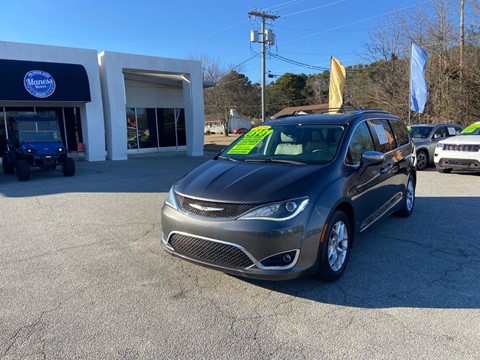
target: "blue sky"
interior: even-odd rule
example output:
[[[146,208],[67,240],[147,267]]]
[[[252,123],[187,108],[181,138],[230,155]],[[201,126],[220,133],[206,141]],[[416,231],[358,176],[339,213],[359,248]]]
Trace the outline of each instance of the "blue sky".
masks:
[[[248,13],[253,10],[265,11],[280,17],[268,26],[276,35],[276,45],[271,47],[269,51],[291,62],[268,56],[266,69],[273,74],[281,75],[287,72],[298,73],[314,73],[322,71],[292,64],[291,61],[321,68],[328,68],[330,56],[336,56],[345,66],[369,62],[364,44],[368,41],[368,33],[382,18],[414,10],[416,6],[428,6],[430,1],[420,0],[247,0],[176,0],[170,1],[134,0],[4,0],[2,6],[2,20],[0,24],[0,40],[25,43],[42,44],[111,51],[185,59],[205,55],[221,64],[226,69],[242,64],[239,70],[255,82],[259,82],[261,74],[260,43],[250,43],[250,29],[260,28],[260,20],[249,18]]]

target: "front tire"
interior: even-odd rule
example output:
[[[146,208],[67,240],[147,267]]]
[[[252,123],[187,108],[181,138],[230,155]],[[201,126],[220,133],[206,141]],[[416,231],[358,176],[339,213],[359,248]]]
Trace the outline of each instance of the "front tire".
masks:
[[[18,160],[16,163],[15,168],[17,179],[20,181],[26,181],[30,179],[30,172],[29,163],[25,160]]]
[[[426,152],[422,150],[420,151],[418,151],[416,157],[417,155],[417,170],[423,170],[428,166],[429,160],[427,152]]]
[[[318,256],[319,258],[319,266],[317,274],[317,277],[322,280],[331,282],[340,278],[346,268],[349,257],[352,242],[350,221],[345,213],[340,210],[336,210],[329,219],[327,227],[324,236],[321,240]]]
[[[75,174],[75,163],[73,159],[67,157],[63,163],[62,164],[62,171],[64,176],[74,176]]]

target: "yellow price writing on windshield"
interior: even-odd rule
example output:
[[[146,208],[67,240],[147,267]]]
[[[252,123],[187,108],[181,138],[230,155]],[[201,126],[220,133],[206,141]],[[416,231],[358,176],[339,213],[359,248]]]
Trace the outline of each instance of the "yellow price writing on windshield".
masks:
[[[242,139],[231,148],[227,153],[230,154],[249,154],[256,145],[266,137],[274,131],[269,126],[260,126],[255,128],[254,128],[244,135]]]
[[[470,125],[464,129],[463,130],[461,133],[465,134],[472,133],[478,128],[480,128],[480,123],[477,122]]]

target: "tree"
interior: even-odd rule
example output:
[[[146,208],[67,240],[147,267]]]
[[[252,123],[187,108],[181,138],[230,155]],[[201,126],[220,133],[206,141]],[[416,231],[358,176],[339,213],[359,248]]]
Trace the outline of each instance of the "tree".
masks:
[[[307,103],[312,105],[319,104],[328,103],[329,79],[330,74],[329,71],[324,71],[323,73],[311,75],[307,77],[306,84],[304,91]]]
[[[196,60],[201,62],[202,72],[202,77],[204,82],[217,83],[225,73],[225,66],[223,66],[222,62],[218,59],[213,58],[206,54],[201,54],[199,55],[191,55],[187,58],[190,60]]]
[[[223,76],[214,87],[205,89],[205,100],[207,113],[212,114],[219,118],[225,131],[225,135],[228,136],[228,121],[231,109],[235,109],[241,113],[250,116],[255,113],[251,104],[256,102],[259,94],[258,88],[252,84],[246,76],[235,71],[231,71]]]
[[[307,81],[307,77],[305,74],[301,74],[285,73],[274,82],[270,84],[270,87],[273,87],[280,96],[281,100],[284,104],[283,107],[304,105],[306,102],[305,89]]]

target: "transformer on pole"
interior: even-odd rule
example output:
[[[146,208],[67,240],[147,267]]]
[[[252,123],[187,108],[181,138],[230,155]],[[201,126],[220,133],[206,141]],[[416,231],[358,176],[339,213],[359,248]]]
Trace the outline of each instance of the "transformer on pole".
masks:
[[[258,30],[251,30],[250,35],[250,42],[257,42],[261,44],[262,74],[261,88],[262,108],[262,114],[261,121],[265,122],[266,106],[265,83],[266,72],[265,49],[266,45],[271,46],[275,44],[275,35],[272,30],[265,28],[265,24],[266,18],[272,22],[280,16],[269,14],[263,11],[250,11],[249,16],[254,18],[259,17],[261,20],[261,30],[259,34]]]

